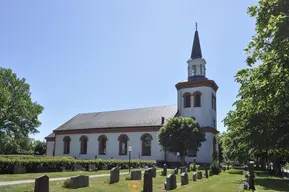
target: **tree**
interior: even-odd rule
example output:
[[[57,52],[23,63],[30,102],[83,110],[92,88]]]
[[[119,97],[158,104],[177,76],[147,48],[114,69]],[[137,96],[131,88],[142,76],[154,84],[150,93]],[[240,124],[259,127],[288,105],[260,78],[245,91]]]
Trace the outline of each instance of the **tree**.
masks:
[[[224,120],[224,123],[227,127],[227,133],[224,139],[224,153],[230,158],[241,159],[241,156],[252,159],[274,160],[278,166],[278,161],[288,155],[289,147],[289,112],[289,104],[287,100],[289,97],[289,55],[289,0],[259,0],[258,5],[251,6],[248,10],[248,14],[256,19],[256,32],[248,46],[245,50],[247,54],[246,60],[248,68],[238,71],[236,75],[236,81],[241,84],[238,95],[238,98],[234,105],[236,109],[229,112],[227,116]],[[255,66],[258,62],[259,66]]]
[[[192,118],[180,117],[176,117],[174,118],[170,118],[164,126],[159,130],[158,135],[158,141],[164,150],[173,153],[175,156],[178,152],[180,153],[181,163],[184,164],[184,158],[188,151],[191,150],[197,152],[201,146],[201,142],[205,141],[205,135],[200,129],[199,124]]]
[[[44,155],[46,152],[46,143],[47,142],[43,141],[36,140],[34,143],[34,154],[39,155]]]
[[[41,124],[38,119],[38,115],[42,113],[43,107],[35,102],[32,102],[31,98],[30,87],[26,82],[25,78],[19,79],[15,73],[13,73],[11,69],[0,68],[0,132],[0,136],[6,135],[15,139],[26,137],[30,134],[34,134],[39,132],[37,129]]]

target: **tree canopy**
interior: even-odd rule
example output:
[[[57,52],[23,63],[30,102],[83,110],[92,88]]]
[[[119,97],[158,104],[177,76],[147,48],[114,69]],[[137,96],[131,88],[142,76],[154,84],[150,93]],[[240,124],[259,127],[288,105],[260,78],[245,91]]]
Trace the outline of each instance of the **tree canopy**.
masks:
[[[158,141],[164,150],[170,152],[174,154],[180,153],[180,156],[183,164],[184,157],[187,153],[190,150],[195,152],[198,151],[201,146],[201,142],[205,141],[205,135],[200,129],[199,125],[193,118],[181,117],[177,117],[173,118],[170,118],[159,131],[158,134]]]
[[[41,124],[37,117],[43,112],[43,107],[35,102],[33,102],[31,98],[30,87],[26,82],[25,78],[19,79],[15,73],[13,73],[11,69],[0,68],[0,140],[5,143],[0,147],[1,152],[10,151],[18,151],[22,149],[17,149],[17,146],[24,149],[27,143],[23,142],[28,139],[28,134],[34,134],[39,132],[37,129]]]
[[[245,50],[247,55],[246,64],[247,62],[247,68],[238,71],[235,77],[236,82],[240,83],[240,88],[237,96],[237,100],[234,104],[235,110],[229,111],[224,121],[227,131],[222,139],[224,154],[225,158],[243,161],[249,158],[259,158],[266,159],[270,157],[281,158],[288,155],[289,145],[289,112],[289,104],[288,100],[289,96],[289,9],[289,0],[259,0],[258,4],[248,8],[248,14],[256,20],[255,34]]]

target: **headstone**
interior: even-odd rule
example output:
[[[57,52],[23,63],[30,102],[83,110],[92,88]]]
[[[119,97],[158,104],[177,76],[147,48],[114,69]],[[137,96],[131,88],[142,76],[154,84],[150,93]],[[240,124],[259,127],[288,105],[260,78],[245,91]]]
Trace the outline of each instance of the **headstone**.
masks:
[[[197,179],[202,179],[202,173],[203,172],[199,171],[197,173]]]
[[[35,183],[34,192],[49,192],[49,177],[45,175],[40,177],[39,177],[35,179]]]
[[[209,170],[205,169],[205,177],[208,178],[209,176],[208,171]]]
[[[182,173],[186,172],[186,167],[181,167],[180,169],[180,173]]]
[[[131,180],[141,180],[141,175],[142,175],[140,170],[138,171],[132,171],[131,174]]]
[[[213,175],[212,170],[209,170],[209,176],[212,176]]]
[[[192,179],[193,181],[197,181],[197,173],[195,172],[194,171]]]
[[[181,185],[187,185],[189,183],[188,178],[188,174],[185,172],[181,174]]]
[[[13,169],[13,173],[15,174],[26,173],[26,167],[22,166],[24,167],[20,167],[14,166]]]
[[[248,165],[248,178],[249,190],[255,190],[254,181],[254,176],[255,178],[254,171],[254,162],[250,161]]]
[[[81,176],[72,177],[70,178],[71,182],[71,187],[69,188],[75,189],[79,188],[88,187],[89,185],[89,176],[85,176],[81,175]]]
[[[115,167],[111,169],[110,174],[110,184],[116,183],[119,182],[120,172],[118,168],[116,167]]]
[[[153,179],[154,178],[156,177],[156,168],[154,167],[150,167],[152,168],[147,169],[151,171]]]
[[[95,164],[89,164],[88,167],[88,171],[95,171],[96,169],[96,168]]]
[[[144,176],[143,192],[152,192],[153,190],[153,183],[152,174],[150,170],[149,169],[145,171]]]
[[[171,175],[167,176],[165,184],[165,190],[173,190],[177,188],[176,177],[176,175],[174,174],[169,174]]]
[[[82,171],[83,168],[82,165],[78,164],[74,164],[73,167],[73,171]]]
[[[163,176],[167,176],[167,166],[168,165],[164,164],[163,171]]]
[[[178,168],[175,168],[174,170],[174,174],[177,175],[178,173]]]

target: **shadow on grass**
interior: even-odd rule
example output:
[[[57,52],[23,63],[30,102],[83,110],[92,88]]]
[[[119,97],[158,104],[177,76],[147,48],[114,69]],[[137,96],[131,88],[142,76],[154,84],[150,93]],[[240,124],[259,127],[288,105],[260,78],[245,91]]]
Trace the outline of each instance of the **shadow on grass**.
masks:
[[[276,178],[257,178],[255,182],[256,185],[259,185],[263,187],[267,190],[284,191],[289,191],[289,184],[288,180],[283,180]]]
[[[227,171],[229,174],[236,174],[243,175],[243,170],[231,170]]]

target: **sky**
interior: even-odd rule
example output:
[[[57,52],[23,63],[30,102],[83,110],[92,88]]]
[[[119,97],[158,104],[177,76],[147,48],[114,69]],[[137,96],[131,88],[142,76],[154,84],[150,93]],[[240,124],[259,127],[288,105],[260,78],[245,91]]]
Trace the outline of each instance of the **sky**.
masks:
[[[177,104],[177,91],[174,84],[187,78],[187,61],[190,55],[195,27],[197,21],[203,57],[207,62],[207,78],[214,80],[219,87],[217,94],[217,129],[221,132],[226,130],[222,122],[229,110],[233,109],[232,105],[236,98],[240,86],[233,80],[237,71],[246,67],[244,50],[254,34],[255,21],[246,14],[247,8],[257,2],[257,0],[244,0],[240,1],[224,0],[204,0],[200,1],[194,0],[144,0],[140,1],[130,0],[60,0],[51,0],[47,1],[31,0],[22,1],[16,0],[0,1],[0,67],[11,68],[20,78],[24,77],[30,86],[32,100],[42,105],[45,109],[38,119],[43,123],[39,128],[40,133],[31,136],[41,141],[55,129],[79,113],[106,111]]]

